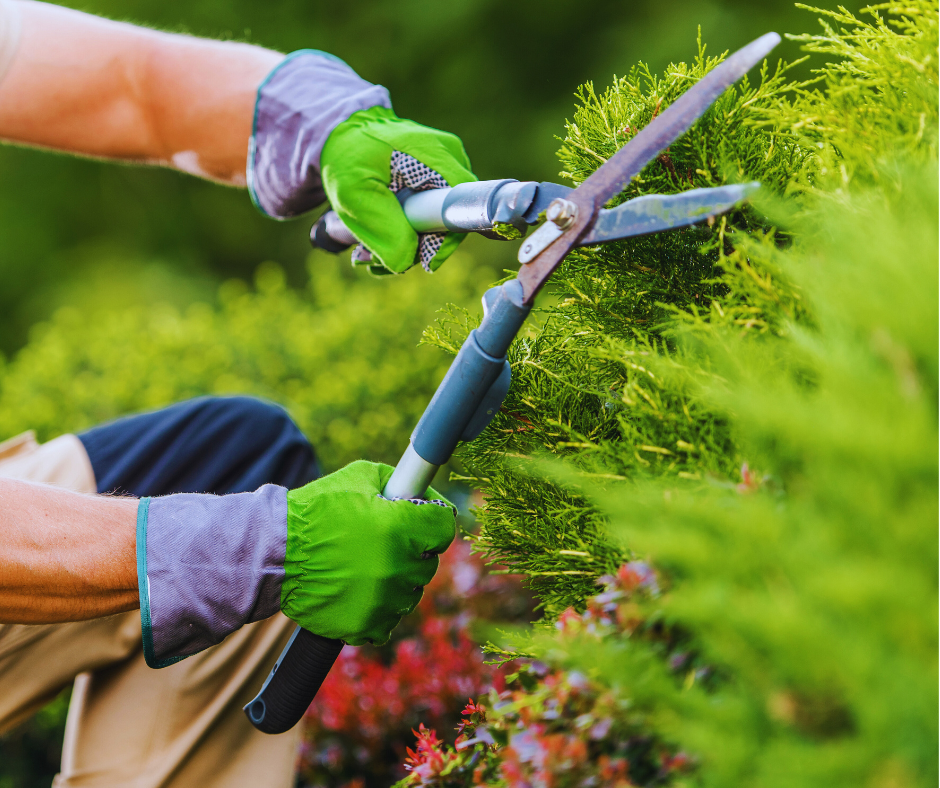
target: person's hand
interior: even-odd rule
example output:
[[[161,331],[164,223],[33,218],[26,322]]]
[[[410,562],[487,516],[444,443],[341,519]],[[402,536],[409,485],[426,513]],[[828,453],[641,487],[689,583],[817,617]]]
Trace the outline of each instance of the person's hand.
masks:
[[[459,138],[395,116],[386,89],[366,82],[341,60],[321,52],[302,50],[287,57],[264,81],[258,91],[247,172],[249,190],[255,204],[266,214],[278,220],[297,216],[319,206],[328,195],[333,209],[361,243],[353,252],[353,263],[370,264],[375,271],[399,273],[420,262],[427,271],[436,270],[462,240],[465,234],[431,233],[419,235],[409,226],[395,194],[405,187],[414,191],[451,186],[476,179]]]
[[[394,470],[389,466],[359,461],[288,494],[287,543],[284,580],[281,593],[281,609],[290,618],[309,631],[355,645],[385,643],[402,617],[415,609],[438,566],[438,555],[446,550],[455,536],[455,508],[433,490],[428,491],[428,500],[387,500],[380,494]]]
[[[292,492],[269,484],[252,493],[222,495],[183,494],[140,500],[137,539],[138,578],[145,658],[151,667],[163,667],[217,643],[243,625],[282,611],[297,623],[317,635],[343,640],[351,644],[384,643],[402,617],[413,610],[436,570],[438,558],[455,537],[455,508],[431,489],[428,500],[387,500],[380,494],[394,469],[361,460]]]
[[[381,263],[388,271],[400,273],[419,261],[428,273],[436,270],[466,236],[461,233],[424,233],[419,236],[407,221],[395,194],[405,188],[415,191],[452,186],[476,180],[461,141],[454,135],[400,119],[389,109],[375,107],[354,114],[332,132],[323,150],[321,164],[323,182],[332,208],[361,243],[353,252],[353,263]]]

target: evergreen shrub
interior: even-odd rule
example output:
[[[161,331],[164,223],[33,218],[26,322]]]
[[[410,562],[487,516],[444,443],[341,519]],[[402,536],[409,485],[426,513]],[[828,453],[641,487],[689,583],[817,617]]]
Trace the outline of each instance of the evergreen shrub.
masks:
[[[665,475],[679,480],[730,476],[742,460],[723,416],[704,406],[687,376],[664,377],[649,369],[649,360],[665,355],[680,364],[684,354],[666,337],[675,311],[694,313],[713,305],[753,332],[780,332],[773,321],[800,311],[799,295],[785,286],[768,291],[760,285],[773,272],[765,265],[758,269],[733,253],[738,237],[774,237],[767,220],[747,206],[711,224],[573,251],[548,285],[556,302],[538,308],[528,330],[509,351],[515,383],[491,429],[461,451],[470,483],[483,490],[488,504],[481,509],[480,549],[528,577],[550,618],[589,596],[599,575],[615,570],[627,554],[602,536],[604,518],[581,499],[527,475],[502,460],[544,449],[606,479]],[[670,193],[731,182],[760,181],[767,193],[782,195],[810,176],[816,161],[778,109],[791,89],[783,64],[772,71],[765,64],[756,84],[746,79],[726,92],[694,128],[648,166],[612,204],[645,194]],[[672,64],[660,78],[640,64],[599,96],[590,82],[579,90],[580,102],[559,152],[565,176],[578,184],[721,59],[707,55],[701,42],[693,64]],[[427,341],[454,352],[475,322],[459,309],[427,334]],[[783,300],[780,310],[767,308],[766,300]]]
[[[309,263],[310,283],[307,292],[287,289],[281,269],[269,262],[258,268],[254,290],[234,279],[221,287],[217,306],[198,302],[183,312],[166,304],[85,312],[70,308],[59,310],[50,322],[34,327],[30,343],[0,373],[0,437],[33,428],[42,441],[66,431],[77,431],[119,416],[200,395],[255,394],[283,404],[313,443],[327,471],[362,457],[394,464],[407,444],[409,435],[448,363],[431,349],[416,347],[422,332],[442,303],[455,296],[465,303],[475,302],[494,273],[463,252],[437,276],[402,276],[386,281],[358,275],[331,256],[313,252]]]
[[[754,178],[766,187],[754,205],[707,226],[572,253],[554,278],[554,300],[511,351],[515,386],[498,420],[463,453],[468,478],[483,491],[477,549],[526,576],[542,602],[547,626],[490,648],[505,659],[522,656],[518,685],[474,705],[454,748],[422,729],[404,786],[700,784],[714,786],[929,786],[937,783],[937,407],[938,403],[937,234],[937,3],[919,2],[871,7],[867,21],[843,11],[821,13],[822,35],[798,37],[811,53],[826,55],[815,84],[785,84],[785,69],[763,70],[760,82],[731,89],[686,136],[645,169],[624,196]],[[692,66],[672,65],[658,78],[640,66],[600,95],[588,84],[559,153],[567,173],[579,183],[712,63],[701,52]],[[659,579],[640,592],[610,585],[639,558],[654,565]],[[455,310],[451,321],[429,332],[429,341],[453,349],[474,321]]]

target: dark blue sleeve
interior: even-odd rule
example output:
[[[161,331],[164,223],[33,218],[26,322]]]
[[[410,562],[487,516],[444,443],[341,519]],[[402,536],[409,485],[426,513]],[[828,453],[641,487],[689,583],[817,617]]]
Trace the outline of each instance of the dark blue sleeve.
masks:
[[[318,477],[320,472],[313,448],[282,407],[255,397],[199,397],[154,411],[125,417],[78,434],[91,460],[99,493],[131,494],[140,497],[192,492],[221,494],[252,491],[265,484],[274,484],[289,488],[299,487]]]

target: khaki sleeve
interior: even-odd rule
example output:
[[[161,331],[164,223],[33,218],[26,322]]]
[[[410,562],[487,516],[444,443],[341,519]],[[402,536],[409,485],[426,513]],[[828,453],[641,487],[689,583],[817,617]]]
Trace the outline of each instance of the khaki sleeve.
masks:
[[[0,82],[2,82],[13,60],[19,43],[21,24],[19,6],[12,0],[0,0]]]

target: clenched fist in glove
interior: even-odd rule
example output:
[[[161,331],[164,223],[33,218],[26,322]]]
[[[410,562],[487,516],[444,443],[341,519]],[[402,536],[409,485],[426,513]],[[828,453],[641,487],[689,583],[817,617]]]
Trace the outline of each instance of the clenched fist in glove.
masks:
[[[465,237],[460,233],[416,233],[408,223],[394,193],[406,188],[414,191],[451,186],[476,180],[461,141],[455,136],[396,117],[385,88],[366,82],[341,60],[321,52],[304,49],[287,57],[259,87],[248,165],[248,186],[255,204],[269,216],[286,219],[313,209],[328,197],[333,209],[360,242],[353,253],[353,261],[398,274],[419,262],[427,271],[435,271]]]
[[[385,465],[359,461],[294,491],[268,484],[252,493],[226,495],[182,494],[141,500],[138,511],[137,560],[145,658],[151,667],[163,667],[217,643],[244,624],[266,618],[280,610],[308,631],[352,644],[385,643],[401,618],[415,608],[438,566],[438,557],[455,537],[455,508],[431,489],[428,500],[387,500],[380,494],[394,469]]]

